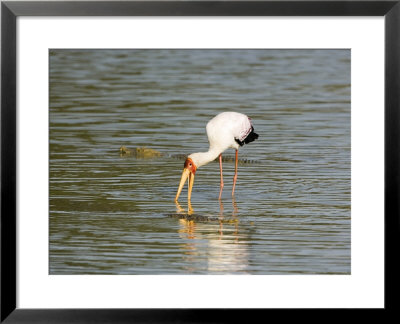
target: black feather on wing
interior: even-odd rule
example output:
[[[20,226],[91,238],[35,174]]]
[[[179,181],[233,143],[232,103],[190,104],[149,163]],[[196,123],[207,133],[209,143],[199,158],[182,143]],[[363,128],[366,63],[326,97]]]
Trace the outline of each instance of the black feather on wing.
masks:
[[[247,136],[243,141],[238,140],[240,139],[235,138],[235,141],[241,146],[242,146],[251,142],[258,138],[259,136],[258,134],[254,132],[254,128],[252,125],[252,128],[250,132]]]

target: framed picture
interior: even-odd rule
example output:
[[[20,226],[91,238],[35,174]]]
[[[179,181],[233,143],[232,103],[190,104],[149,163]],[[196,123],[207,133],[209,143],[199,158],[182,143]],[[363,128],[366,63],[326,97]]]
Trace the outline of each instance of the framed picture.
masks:
[[[2,158],[1,237],[1,321],[10,322],[222,322],[234,320],[238,313],[256,317],[271,309],[360,308],[393,309],[396,279],[391,248],[398,245],[399,198],[399,29],[400,4],[396,1],[254,1],[221,1],[33,2],[4,1],[1,7],[2,40],[1,154]]]

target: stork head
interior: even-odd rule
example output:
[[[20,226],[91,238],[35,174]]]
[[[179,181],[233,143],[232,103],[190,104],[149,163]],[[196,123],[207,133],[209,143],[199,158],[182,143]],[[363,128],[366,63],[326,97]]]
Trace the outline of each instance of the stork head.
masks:
[[[194,182],[194,178],[197,167],[193,161],[190,157],[188,157],[185,162],[184,167],[181,178],[177,193],[175,199],[175,201],[177,201],[184,185],[187,179],[189,178],[188,194],[188,198],[189,202],[191,198],[191,193],[193,186]]]

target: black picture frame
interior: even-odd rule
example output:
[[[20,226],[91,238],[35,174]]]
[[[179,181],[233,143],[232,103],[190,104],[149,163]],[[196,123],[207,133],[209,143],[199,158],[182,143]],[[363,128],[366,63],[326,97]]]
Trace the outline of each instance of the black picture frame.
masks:
[[[6,323],[164,323],[238,322],[243,315],[250,319],[265,319],[266,312],[276,312],[280,310],[262,309],[80,309],[22,309],[16,308],[17,293],[16,288],[16,195],[17,190],[16,173],[16,45],[17,38],[16,19],[20,16],[384,16],[385,20],[385,171],[384,179],[385,183],[385,306],[383,310],[376,310],[379,316],[397,308],[396,297],[399,284],[396,262],[399,253],[400,205],[399,183],[400,145],[400,1],[315,1],[116,1],[91,1],[87,2],[41,1],[5,1],[1,3],[1,314],[0,321]],[[297,315],[309,318],[308,312],[297,310]]]

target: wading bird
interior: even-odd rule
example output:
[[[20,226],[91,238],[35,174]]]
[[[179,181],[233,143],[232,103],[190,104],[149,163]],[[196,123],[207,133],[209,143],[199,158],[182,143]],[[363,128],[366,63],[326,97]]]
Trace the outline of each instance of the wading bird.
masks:
[[[188,193],[188,200],[190,203],[191,197],[191,192],[193,187],[196,170],[200,167],[214,160],[219,156],[220,174],[220,188],[219,199],[221,199],[222,191],[224,185],[223,181],[222,164],[222,152],[229,148],[233,148],[236,150],[235,161],[235,172],[233,180],[232,197],[234,194],[237,178],[238,156],[238,151],[239,147],[251,142],[258,138],[258,134],[255,133],[250,118],[243,114],[235,112],[223,112],[214,117],[207,123],[206,130],[210,146],[208,152],[200,152],[189,155],[184,164],[184,168],[182,174],[181,179],[175,199],[177,201],[187,178],[189,178]]]

